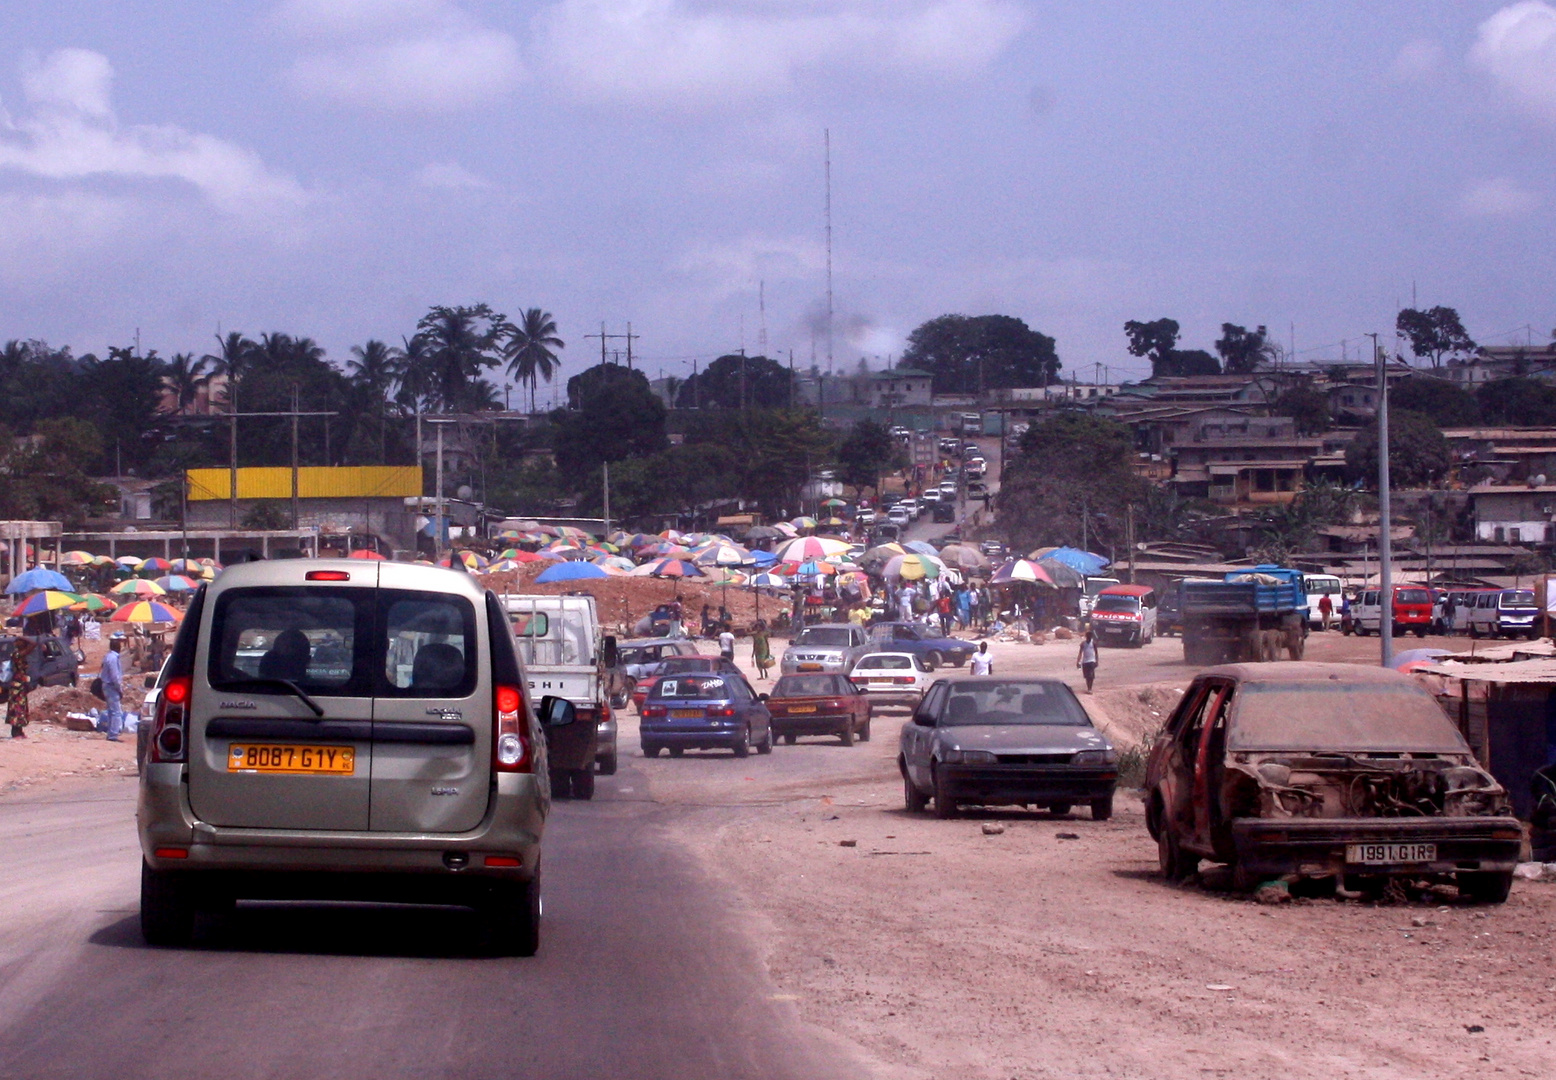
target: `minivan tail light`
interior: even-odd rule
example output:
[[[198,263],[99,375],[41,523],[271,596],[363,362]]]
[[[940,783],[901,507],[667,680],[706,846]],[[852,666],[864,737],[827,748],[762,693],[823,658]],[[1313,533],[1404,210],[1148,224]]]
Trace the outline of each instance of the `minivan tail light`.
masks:
[[[149,745],[150,760],[159,763],[183,763],[187,761],[187,723],[193,681],[187,676],[178,676],[168,680],[159,697]]]
[[[533,761],[524,719],[522,691],[517,686],[498,684],[494,691],[494,736],[493,749],[494,769],[500,772],[523,773],[533,771]]]
[[[350,572],[338,570],[316,570],[305,573],[305,580],[312,581],[341,582],[350,580]]]

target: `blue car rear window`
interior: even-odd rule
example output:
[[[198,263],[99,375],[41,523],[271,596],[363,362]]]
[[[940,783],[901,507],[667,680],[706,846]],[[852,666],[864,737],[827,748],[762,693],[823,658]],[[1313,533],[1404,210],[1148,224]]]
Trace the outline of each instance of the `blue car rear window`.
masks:
[[[722,678],[706,676],[687,675],[663,678],[652,688],[648,696],[653,699],[670,700],[716,700],[730,697],[729,692]]]

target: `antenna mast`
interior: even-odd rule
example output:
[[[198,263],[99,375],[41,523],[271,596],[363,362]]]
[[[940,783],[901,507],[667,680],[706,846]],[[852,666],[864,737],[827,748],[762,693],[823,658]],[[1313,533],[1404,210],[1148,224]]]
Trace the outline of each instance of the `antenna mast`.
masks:
[[[834,316],[833,267],[832,249],[833,237],[830,153],[830,128],[824,130],[825,164],[825,226],[827,303],[826,320],[826,353],[828,364],[827,369],[830,374],[833,367],[833,338]]]
[[[759,355],[766,356],[768,349],[767,325],[765,315],[765,279],[759,282],[759,310],[760,322],[758,348]]]

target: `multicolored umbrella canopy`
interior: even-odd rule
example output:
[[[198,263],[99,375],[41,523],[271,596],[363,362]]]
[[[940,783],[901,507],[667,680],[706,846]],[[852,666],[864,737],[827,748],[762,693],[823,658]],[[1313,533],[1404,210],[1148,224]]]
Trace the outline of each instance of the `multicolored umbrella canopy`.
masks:
[[[823,560],[810,559],[800,562],[785,562],[778,565],[777,570],[784,575],[805,577],[828,576],[838,573],[838,568],[833,563]]]
[[[879,545],[866,551],[861,561],[868,563],[889,561],[891,558],[908,553],[906,548],[895,542]]]
[[[79,603],[72,605],[72,610],[77,610],[90,612],[111,611],[115,610],[118,606],[113,600],[99,594],[88,593],[83,595]]]
[[[519,569],[522,564],[510,559],[501,559],[490,564],[486,569],[486,573],[494,573],[510,571]]]
[[[534,580],[539,584],[601,578],[611,576],[604,568],[586,561],[572,562],[559,562],[545,570]]]
[[[209,564],[210,560],[203,560],[183,558],[171,561],[169,572],[194,577],[204,576],[207,571],[212,569]],[[213,571],[211,576],[215,576]]]
[[[677,578],[704,577],[703,571],[696,565],[683,559],[673,558],[665,558],[652,561],[637,568],[633,573],[642,576],[651,576]]]
[[[728,567],[741,565],[749,559],[749,552],[744,548],[737,545],[722,543],[714,543],[693,553],[692,560],[699,565]]]
[[[174,574],[156,579],[155,583],[169,593],[193,591],[198,588],[200,583],[187,576]]]
[[[387,561],[383,555],[375,551],[367,549],[358,549],[350,552],[347,557],[353,559],[376,561]]]
[[[1039,559],[1034,561],[1047,572],[1055,585],[1061,588],[1083,588],[1085,583],[1085,575],[1067,564],[1056,559]]]
[[[167,573],[173,567],[169,560],[153,556],[142,561],[138,568],[141,573],[151,575]]]
[[[476,571],[484,569],[488,561],[482,556],[470,551],[462,551],[457,554],[464,566],[471,571]],[[444,567],[452,567],[451,556],[446,556],[438,561],[437,565]]]
[[[777,573],[765,572],[754,575],[745,583],[751,587],[774,588],[787,588],[787,583],[784,577]]]
[[[846,501],[839,498],[829,498],[821,503],[821,506],[829,508],[838,508],[847,506]]]
[[[917,553],[909,553],[894,558],[887,562],[882,572],[884,577],[891,578],[895,577],[907,580],[919,580],[927,578],[938,578],[945,568],[938,558]]]
[[[808,516],[801,516],[790,520],[789,524],[797,530],[815,529],[817,523],[816,519]]]
[[[119,608],[109,616],[110,621],[121,622],[152,623],[177,623],[182,618],[182,614],[172,607],[157,601],[141,600]]]
[[[92,564],[94,557],[92,553],[80,550],[74,550],[63,553],[60,560],[63,565],[76,566]]]
[[[786,542],[775,551],[780,560],[787,562],[796,562],[811,559],[826,559],[846,553],[851,548],[849,544],[840,540],[824,537],[802,537]]]
[[[939,554],[940,559],[949,566],[955,566],[965,570],[988,568],[990,561],[975,547],[964,544],[952,544],[941,550]]]
[[[1029,560],[1040,562],[1053,560],[1063,564],[1083,575],[1096,575],[1109,564],[1109,560],[1103,556],[1071,547],[1059,547],[1040,548],[1030,553]]]
[[[119,595],[148,596],[158,596],[165,595],[167,590],[153,581],[137,578],[131,578],[117,584],[109,590],[112,594]]]
[[[105,555],[98,555],[93,557],[91,564],[101,566],[117,565],[116,560],[109,556]]]
[[[143,561],[140,557],[132,555],[118,556],[114,561],[120,566],[132,569],[138,569],[141,565]]]
[[[635,564],[629,559],[617,555],[613,555],[593,560],[599,565],[607,569],[612,569],[629,572],[635,568]]]
[[[990,584],[1002,584],[1016,582],[1027,582],[1051,586],[1055,584],[1054,579],[1044,567],[1033,561],[1024,559],[1009,559],[990,576]]]
[[[29,616],[72,607],[83,600],[82,596],[75,593],[52,589],[38,592],[26,600],[13,614],[19,616]]]
[[[925,541],[919,540],[908,541],[903,545],[908,551],[920,554],[928,555],[934,557],[939,557],[939,552],[930,544]]]

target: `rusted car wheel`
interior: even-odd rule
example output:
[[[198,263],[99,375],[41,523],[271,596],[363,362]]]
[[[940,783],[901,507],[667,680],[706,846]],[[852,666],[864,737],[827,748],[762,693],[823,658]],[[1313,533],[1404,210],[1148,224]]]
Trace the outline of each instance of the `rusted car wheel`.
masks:
[[[1169,825],[1163,821],[1158,839],[1159,867],[1163,875],[1168,881],[1176,883],[1197,869],[1198,860],[1190,858],[1183,853]]]
[[[1500,904],[1507,901],[1514,875],[1510,872],[1472,872],[1458,874],[1456,878],[1460,894],[1477,903]]]

